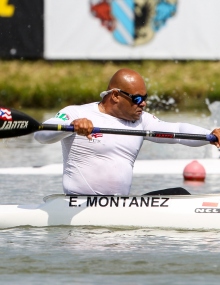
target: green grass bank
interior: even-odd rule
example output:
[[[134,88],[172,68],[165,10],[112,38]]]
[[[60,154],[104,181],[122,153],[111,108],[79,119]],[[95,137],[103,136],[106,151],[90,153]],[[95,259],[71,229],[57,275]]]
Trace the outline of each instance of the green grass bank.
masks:
[[[181,110],[206,109],[206,97],[211,102],[220,100],[220,62],[198,61],[130,61],[116,62],[108,61],[104,62],[100,61],[26,61],[20,60],[6,61],[2,60],[0,63],[0,101],[1,105],[20,109],[25,108],[41,108],[50,109],[54,108],[59,109],[67,105],[74,104],[80,104],[100,100],[99,93],[106,89],[109,80],[113,74],[120,68],[126,67],[131,68],[139,72],[145,79],[149,96],[149,107],[151,110],[160,108],[165,109],[169,109],[171,105]],[[176,104],[172,104],[174,98]]]

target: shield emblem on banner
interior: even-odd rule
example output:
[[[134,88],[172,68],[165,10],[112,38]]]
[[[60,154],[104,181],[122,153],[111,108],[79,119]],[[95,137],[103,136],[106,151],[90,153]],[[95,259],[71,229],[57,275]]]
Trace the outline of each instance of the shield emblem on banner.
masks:
[[[91,0],[90,4],[90,8],[94,16],[100,19],[103,26],[113,33],[113,37],[120,43],[126,45],[134,46],[143,44],[149,42],[160,29],[162,27],[166,24],[166,21],[176,13],[177,5],[177,0],[108,0]]]

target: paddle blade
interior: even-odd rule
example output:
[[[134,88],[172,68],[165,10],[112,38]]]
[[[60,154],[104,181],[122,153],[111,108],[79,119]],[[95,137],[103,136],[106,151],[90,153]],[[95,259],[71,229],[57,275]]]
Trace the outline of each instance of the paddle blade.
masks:
[[[1,107],[0,108],[0,138],[7,138],[21,136],[29,134],[34,132],[38,130],[40,125],[38,122],[29,116],[19,111],[12,109]]]

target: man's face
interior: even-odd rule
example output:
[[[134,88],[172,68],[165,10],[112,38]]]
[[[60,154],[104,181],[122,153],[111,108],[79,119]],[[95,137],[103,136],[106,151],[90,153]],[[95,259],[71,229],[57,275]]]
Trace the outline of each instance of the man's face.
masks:
[[[139,104],[135,104],[130,97],[118,91],[119,101],[118,105],[120,116],[120,118],[130,121],[135,121],[139,119],[140,119],[143,110],[146,106],[146,101],[144,101]],[[145,84],[140,84],[137,88],[136,85],[135,87],[136,83],[125,90],[122,90],[130,94],[135,95],[145,96],[146,94],[146,88]]]

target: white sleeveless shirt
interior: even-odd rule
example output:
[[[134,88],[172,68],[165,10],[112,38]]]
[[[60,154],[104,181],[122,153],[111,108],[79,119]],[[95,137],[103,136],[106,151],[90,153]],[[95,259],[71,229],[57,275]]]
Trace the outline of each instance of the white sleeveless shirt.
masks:
[[[41,143],[52,143],[61,140],[63,156],[63,188],[65,194],[112,195],[117,194],[128,195],[129,193],[132,181],[132,171],[135,160],[143,143],[144,138],[140,136],[105,134],[93,134],[93,139],[89,141],[87,137],[78,135],[76,133],[72,133],[57,131],[41,131],[35,133],[35,139]],[[146,112],[143,112],[141,118],[134,122],[124,120],[99,112],[98,103],[91,103],[79,106],[68,106],[61,110],[56,116],[56,118],[52,118],[43,123],[54,124],[64,124],[68,125],[74,120],[80,118],[87,118],[93,122],[94,127],[123,129],[155,131],[206,134],[210,134],[209,130],[189,124],[179,123],[170,123],[161,121],[154,116]],[[191,146],[200,146],[210,143],[205,141],[198,141],[174,139],[148,138],[144,139],[159,143],[179,143]]]

